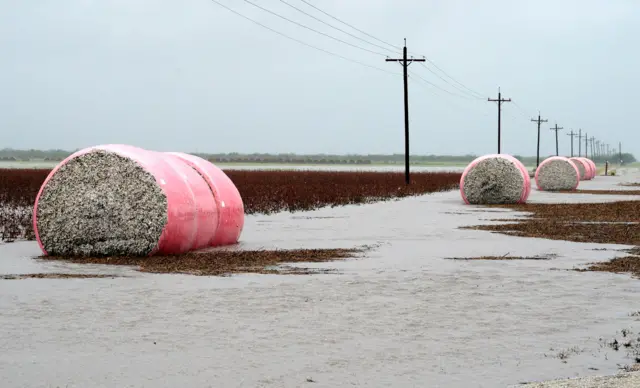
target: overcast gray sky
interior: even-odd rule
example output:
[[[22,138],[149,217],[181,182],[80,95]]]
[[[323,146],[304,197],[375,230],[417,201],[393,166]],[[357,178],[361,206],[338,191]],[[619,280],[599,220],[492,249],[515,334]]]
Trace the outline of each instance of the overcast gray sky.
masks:
[[[209,0],[0,0],[0,128],[4,134],[1,148],[76,148],[105,143],[126,143],[163,151],[212,152],[403,153],[403,95],[400,65],[383,61],[386,57],[343,44],[287,22],[241,0],[217,0],[240,13],[301,41],[399,75],[361,66],[296,43],[244,19]],[[415,62],[410,71],[442,88],[466,98],[450,95],[414,76],[409,82],[412,154],[480,154],[497,152],[497,106],[485,99],[497,97],[498,87],[516,103],[503,104],[503,153],[535,155],[536,127],[530,120],[540,110],[549,123],[543,124],[541,153],[554,153],[555,139],[549,127],[556,122],[567,129],[560,134],[561,152],[569,152],[568,129],[582,130],[613,145],[622,140],[624,150],[640,155],[639,106],[640,66],[640,0],[306,0],[330,14],[386,42],[400,46],[406,36],[410,53],[428,58],[450,76],[481,95],[480,99],[443,75],[427,61],[426,65],[449,82],[445,82]],[[298,0],[285,0],[327,22],[390,50],[367,44],[312,19],[277,0],[251,0],[258,5],[324,33],[384,55],[399,56],[401,52],[345,26]]]

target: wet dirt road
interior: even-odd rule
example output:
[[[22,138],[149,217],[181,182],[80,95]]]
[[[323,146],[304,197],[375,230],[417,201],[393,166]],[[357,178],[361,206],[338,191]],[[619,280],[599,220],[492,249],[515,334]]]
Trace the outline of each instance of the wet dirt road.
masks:
[[[42,262],[29,258],[39,253],[35,242],[0,245],[0,274],[48,272],[113,274],[127,276],[103,279],[44,279],[0,280],[0,373],[3,387],[345,387],[500,387],[527,381],[616,373],[619,364],[633,363],[621,350],[617,352],[601,344],[600,338],[611,338],[623,328],[640,331],[640,321],[629,314],[639,309],[640,281],[627,275],[565,271],[576,266],[623,255],[619,252],[592,250],[614,246],[511,237],[472,230],[458,230],[457,226],[487,223],[498,215],[462,205],[458,192],[448,192],[377,204],[318,210],[313,212],[248,217],[240,248],[352,247],[364,244],[379,244],[361,259],[304,266],[339,269],[339,274],[304,276],[242,275],[225,278],[143,274],[127,268]],[[593,195],[550,194],[532,191],[531,202],[590,202],[640,198]],[[508,255],[558,255],[548,261],[454,261],[445,257]],[[619,182],[640,180],[636,172],[617,177],[601,177],[580,185],[583,189],[612,188]],[[570,355],[562,361],[558,355],[565,352]]]

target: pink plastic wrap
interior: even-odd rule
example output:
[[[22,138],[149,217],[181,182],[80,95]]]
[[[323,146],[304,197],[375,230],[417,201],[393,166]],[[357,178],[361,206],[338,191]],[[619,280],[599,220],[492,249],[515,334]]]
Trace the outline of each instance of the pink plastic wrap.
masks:
[[[591,164],[593,168],[594,172],[594,179],[596,175],[597,177],[597,167],[594,161],[590,159],[589,160],[589,161]]]
[[[150,254],[175,254],[184,253],[196,247],[204,241],[207,233],[215,233],[215,228],[210,228],[210,224],[216,224],[212,220],[218,214],[212,207],[206,181],[190,167],[178,159],[159,152],[150,151],[127,145],[110,144],[86,148],[75,153],[65,159],[54,168],[45,180],[36,198],[33,211],[33,225],[37,241],[45,255],[47,254],[38,234],[37,217],[38,202],[44,188],[53,175],[65,164],[71,159],[87,153],[93,150],[102,150],[114,153],[133,160],[154,177],[158,185],[163,191],[167,199],[167,222],[156,246]],[[205,227],[199,231],[199,223],[204,223]]]
[[[195,199],[195,210],[197,226],[195,238],[189,250],[196,250],[210,246],[210,242],[217,232],[217,228],[219,216],[217,206],[208,184],[204,178],[195,170],[180,158],[174,155],[163,153],[162,155],[166,160],[186,181]]]
[[[573,157],[569,159],[572,160],[576,165],[579,163],[584,167],[585,171],[584,179],[581,175],[580,179],[583,180],[587,180],[591,179],[591,168],[590,164],[583,160],[585,158],[577,157]]]
[[[187,164],[199,171],[209,185],[217,204],[219,215],[219,219],[217,227],[217,232],[214,238],[210,243],[210,246],[215,246],[233,244],[238,241],[244,225],[244,208],[242,198],[235,185],[223,171],[213,164],[206,160],[196,156],[184,153],[172,152],[171,154],[183,159]]]
[[[546,159],[542,162],[540,164],[538,168],[535,173],[535,179],[536,185],[539,190],[543,190],[540,186],[539,182],[538,181],[538,175],[541,167],[547,163],[548,163],[554,160],[563,160],[569,162],[569,163],[575,170],[577,178],[576,179],[576,183],[573,189],[575,190],[578,186],[580,181],[580,174],[579,170],[573,161],[568,158],[560,156],[554,156]]]
[[[511,155],[503,154],[489,154],[477,158],[470,163],[463,172],[460,181],[460,192],[463,200],[466,204],[470,204],[464,192],[464,180],[467,175],[475,165],[484,160],[490,158],[502,158],[510,161],[515,164],[521,173],[524,181],[524,185],[521,197],[520,198],[519,203],[525,203],[530,195],[531,189],[531,181],[526,167],[518,160]]]
[[[584,162],[586,162],[589,167],[590,172],[589,179],[590,180],[596,177],[596,165],[591,159],[587,158],[579,158]]]

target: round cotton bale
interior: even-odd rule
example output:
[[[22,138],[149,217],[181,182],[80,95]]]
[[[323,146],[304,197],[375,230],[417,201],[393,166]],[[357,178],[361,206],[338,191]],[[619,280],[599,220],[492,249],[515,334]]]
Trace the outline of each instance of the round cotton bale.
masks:
[[[204,178],[213,194],[219,213],[217,231],[214,237],[209,243],[210,246],[215,246],[233,244],[237,242],[243,229],[244,223],[244,208],[241,196],[235,185],[227,175],[219,168],[205,159],[193,155],[177,152],[172,152],[171,154],[183,159],[186,163],[192,167]]]
[[[595,174],[595,169],[590,160],[584,157],[581,158],[581,159],[588,167],[589,172],[588,177],[587,179],[590,180],[594,178]]]
[[[465,204],[497,204],[524,203],[528,198],[531,188],[531,184],[528,172],[522,163],[510,155],[498,154],[492,154],[479,157],[470,163],[463,172],[460,182],[460,191]]]
[[[590,173],[590,169],[587,163],[580,158],[578,157],[573,157],[569,159],[572,160],[575,164],[579,171],[581,180],[587,180],[587,178]]]
[[[202,230],[215,235],[215,203],[205,180],[193,169],[176,157],[127,145],[104,145],[83,149],[73,154],[57,165],[46,178],[36,198],[33,211],[33,225],[37,240],[44,254],[74,256],[85,256],[179,254],[194,249],[205,240]],[[205,224],[201,230],[199,224]]]
[[[580,180],[580,173],[578,168],[573,161],[565,157],[558,156],[554,156],[544,160],[537,169],[535,175],[535,179],[536,185],[539,190],[548,191],[574,190],[578,187]]]
[[[593,172],[594,179],[597,175],[597,167],[594,161],[590,159],[587,159],[591,165],[594,173]]]

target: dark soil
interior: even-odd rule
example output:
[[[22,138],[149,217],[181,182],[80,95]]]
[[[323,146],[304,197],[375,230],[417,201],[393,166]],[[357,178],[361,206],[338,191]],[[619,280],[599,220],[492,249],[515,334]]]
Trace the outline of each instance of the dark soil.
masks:
[[[492,256],[470,257],[465,257],[457,258],[459,257],[446,258],[444,259],[453,260],[460,260],[464,261],[473,260],[487,260],[491,261],[510,260],[551,260],[554,256],[550,255],[546,256],[529,256],[531,257],[510,256],[504,255],[506,256]]]
[[[507,208],[521,212],[529,212],[529,215],[519,219],[509,219],[497,221],[510,221],[514,223],[499,225],[481,225],[462,228],[489,231],[518,236],[592,243],[635,245],[636,247],[626,251],[629,255],[624,257],[613,259],[607,262],[595,263],[586,268],[575,270],[582,272],[599,272],[630,273],[640,278],[640,201],[621,201],[623,202],[578,204],[535,204],[497,205],[491,206]]]
[[[558,191],[559,193],[572,194],[592,194],[599,195],[597,194],[604,195],[640,195],[640,190],[576,190],[566,191]]]
[[[111,278],[120,277],[117,275],[111,275],[89,274],[76,274],[54,273],[36,273],[34,274],[27,274],[5,275],[0,275],[0,280],[17,280],[33,278],[40,279],[66,279],[75,278],[79,279],[98,278]]]
[[[640,278],[640,256],[625,256],[627,257],[616,258],[607,262],[593,263],[589,267],[581,269],[575,269],[575,271],[584,272],[601,272],[624,273],[629,273],[636,277]]]
[[[97,264],[127,266],[136,266],[139,271],[153,273],[174,273],[204,276],[223,276],[235,273],[288,274],[305,274],[326,273],[332,271],[279,265],[290,263],[320,263],[356,257],[360,253],[364,252],[366,248],[356,249],[307,249],[285,250],[256,250],[246,251],[224,250],[215,250],[196,252],[173,256],[131,257],[89,257],[77,258],[49,256],[39,257],[44,260],[57,260],[80,264]]]
[[[622,202],[579,204],[534,204],[494,205],[490,207],[508,208],[516,211],[533,213],[525,217],[517,219],[500,219],[500,221],[515,221],[514,223],[499,225],[484,225],[461,227],[465,229],[483,230],[524,237],[534,237],[547,239],[594,243],[606,243],[632,245],[640,246],[640,201],[620,201]]]

